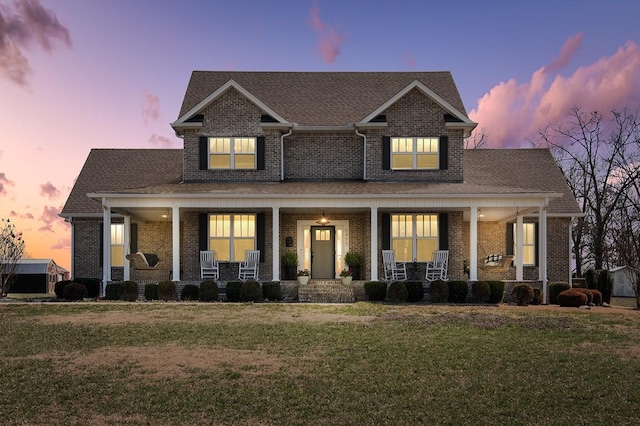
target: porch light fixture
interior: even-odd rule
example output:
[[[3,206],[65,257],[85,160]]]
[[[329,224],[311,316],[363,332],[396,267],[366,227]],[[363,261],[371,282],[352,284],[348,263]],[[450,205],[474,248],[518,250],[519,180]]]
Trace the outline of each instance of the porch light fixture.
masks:
[[[482,209],[478,209],[478,216],[482,218],[483,216],[484,218],[484,215],[481,210]]]
[[[325,217],[324,210],[320,219],[316,221],[317,224],[322,225],[327,225],[331,222]]]

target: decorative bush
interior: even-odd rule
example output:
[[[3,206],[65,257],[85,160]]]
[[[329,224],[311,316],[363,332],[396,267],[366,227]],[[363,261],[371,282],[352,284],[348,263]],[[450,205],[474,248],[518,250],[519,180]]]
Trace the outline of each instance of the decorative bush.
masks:
[[[170,301],[175,300],[176,289],[175,282],[168,280],[163,280],[158,283],[158,296],[160,300],[166,301]]]
[[[64,298],[63,293],[64,287],[71,283],[75,282],[71,280],[64,280],[62,281],[56,282],[54,286],[54,291],[58,299],[62,299]]]
[[[594,305],[598,306],[602,306],[603,302],[603,296],[601,292],[597,290],[593,289],[591,290],[592,296],[592,301]]]
[[[408,299],[408,291],[405,282],[401,281],[392,282],[387,291],[387,295],[386,297],[388,301],[396,303],[405,303]]]
[[[219,300],[219,294],[218,287],[217,283],[213,280],[205,280],[201,282],[199,290],[199,300],[203,302],[213,302]]]
[[[579,307],[586,304],[587,300],[587,296],[583,293],[575,289],[570,289],[562,292],[557,296],[557,300],[559,305],[565,307]]]
[[[525,306],[529,305],[532,301],[534,297],[534,292],[532,287],[528,284],[519,284],[513,287],[511,296],[511,300],[519,306]]]
[[[422,281],[406,281],[405,283],[408,294],[407,301],[413,303],[422,301],[424,298],[424,289]]]
[[[240,300],[240,290],[242,286],[243,283],[238,281],[231,281],[233,282],[228,282],[226,288],[226,297],[227,301],[232,302],[239,302]]]
[[[598,291],[584,288],[576,288],[575,291],[578,291],[586,295],[587,297],[587,299],[586,304],[590,305],[592,302],[593,297],[592,292],[593,291]]]
[[[262,287],[263,299],[270,300],[268,301],[281,300],[282,298],[282,292],[280,282],[276,281],[270,282],[263,282]]]
[[[534,292],[533,298],[531,302],[532,305],[541,305],[543,302],[543,297],[542,292],[541,290],[536,288],[537,289],[533,289],[533,294]]]
[[[120,300],[132,302],[138,300],[138,286],[136,282],[130,281],[125,281],[119,284],[119,296]]]
[[[159,300],[159,295],[158,284],[146,284],[144,288],[144,294],[145,300],[150,301],[155,300]]]
[[[257,302],[263,300],[262,294],[262,290],[260,285],[257,281],[253,280],[248,280],[241,285],[240,292],[240,300],[244,302]]]
[[[114,282],[112,283],[107,283],[105,290],[105,299],[108,300],[119,300],[120,298],[120,283],[118,282]]]
[[[569,284],[565,282],[553,282],[549,284],[549,304],[558,304],[557,299],[558,294],[562,292],[571,288]]]
[[[386,282],[380,281],[369,281],[364,283],[365,293],[369,301],[384,301],[386,297],[387,290],[387,286]]]
[[[199,300],[199,287],[193,284],[186,284],[182,289],[181,293],[180,294],[180,300],[184,301],[191,300]]]
[[[63,299],[73,301],[81,300],[88,297],[88,291],[86,287],[82,284],[74,282],[72,282],[64,286],[63,291]]]
[[[436,303],[443,303],[448,301],[449,297],[449,286],[447,282],[439,280],[430,283],[430,290],[431,302]]]
[[[491,290],[488,282],[484,281],[477,281],[472,283],[472,294],[476,302],[481,303],[485,303],[489,301],[491,294]]]
[[[87,288],[88,292],[88,298],[98,298],[100,293],[101,280],[96,278],[74,278],[73,282],[77,282],[83,284]]]
[[[493,303],[494,304],[502,302],[504,296],[505,288],[505,283],[502,281],[486,281],[489,285],[490,291],[489,303]]]
[[[448,301],[452,303],[465,303],[467,298],[468,292],[468,285],[466,281],[449,281],[448,285],[449,287]]]

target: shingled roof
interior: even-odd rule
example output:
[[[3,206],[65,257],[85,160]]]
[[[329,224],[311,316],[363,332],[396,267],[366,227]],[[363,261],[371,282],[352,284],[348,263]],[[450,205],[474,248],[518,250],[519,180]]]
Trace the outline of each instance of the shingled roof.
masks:
[[[232,80],[290,123],[312,126],[342,126],[359,122],[416,80],[434,92],[466,117],[466,112],[453,78],[450,72],[246,72],[194,71],[191,76],[178,118],[180,118],[221,87]]]

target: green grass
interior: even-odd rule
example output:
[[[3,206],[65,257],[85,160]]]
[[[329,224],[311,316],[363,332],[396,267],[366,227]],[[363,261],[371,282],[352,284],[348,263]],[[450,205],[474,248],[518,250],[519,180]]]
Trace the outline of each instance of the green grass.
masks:
[[[640,418],[640,311],[599,308],[589,310],[522,307],[402,306],[362,303],[352,305],[135,303],[33,304],[12,303],[0,305],[4,329],[0,337],[0,415],[4,424],[262,424],[266,425],[405,424],[633,424]]]

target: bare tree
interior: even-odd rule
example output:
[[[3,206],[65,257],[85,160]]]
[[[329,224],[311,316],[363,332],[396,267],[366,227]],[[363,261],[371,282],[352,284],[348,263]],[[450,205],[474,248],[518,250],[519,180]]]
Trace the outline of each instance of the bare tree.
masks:
[[[471,134],[471,135],[464,140],[464,145],[465,149],[477,149],[484,148],[488,142],[486,128],[482,127],[483,128],[476,128]]]
[[[9,219],[2,219],[2,228],[0,231],[0,263],[1,297],[6,296],[18,265],[24,253],[25,243],[22,237],[22,233],[17,232],[14,224],[10,223]]]

